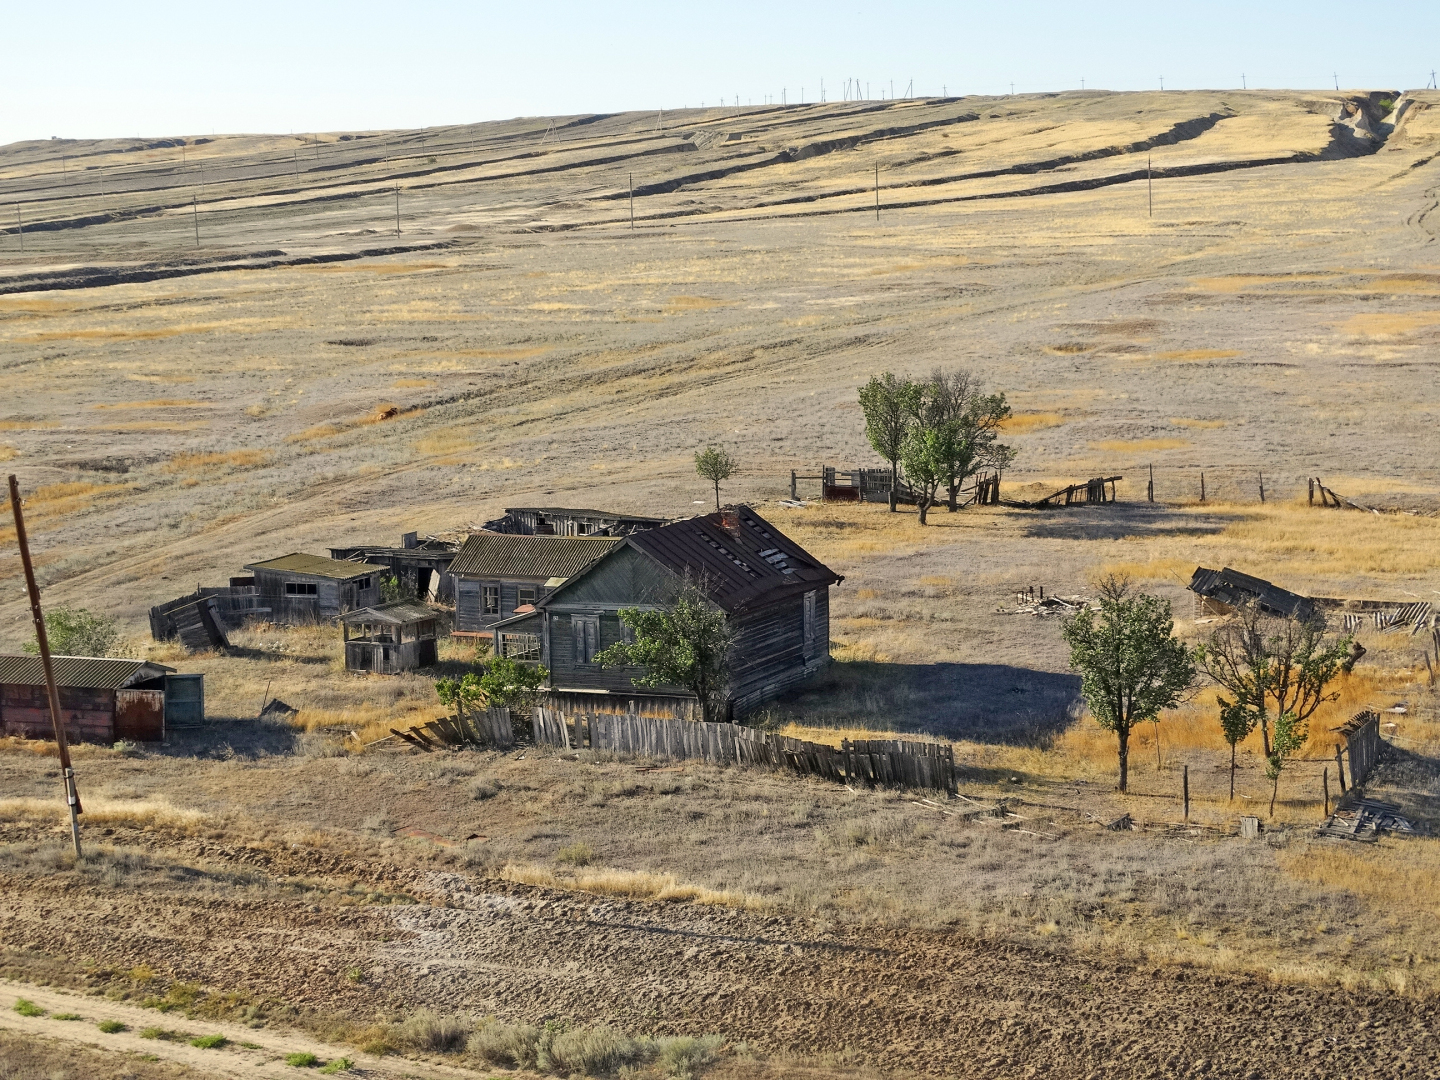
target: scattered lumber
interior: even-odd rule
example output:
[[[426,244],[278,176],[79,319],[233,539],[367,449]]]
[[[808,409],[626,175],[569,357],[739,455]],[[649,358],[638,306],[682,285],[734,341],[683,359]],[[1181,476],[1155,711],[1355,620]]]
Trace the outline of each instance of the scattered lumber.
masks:
[[[1065,487],[1041,499],[1032,502],[1015,504],[1021,508],[1038,509],[1062,506],[1112,503],[1116,501],[1115,484],[1124,477],[1118,474],[1104,477],[1099,477]]]
[[[1351,803],[1346,801],[1318,828],[1317,834],[1321,836],[1365,842],[1376,842],[1383,833],[1391,832],[1413,835],[1415,830],[1411,822],[1400,814],[1398,805],[1377,800],[1361,798]]]
[[[413,726],[404,731],[394,728],[390,729],[391,735],[425,752],[469,747],[507,749],[513,746],[514,738],[508,709],[489,709],[464,716],[442,717]]]

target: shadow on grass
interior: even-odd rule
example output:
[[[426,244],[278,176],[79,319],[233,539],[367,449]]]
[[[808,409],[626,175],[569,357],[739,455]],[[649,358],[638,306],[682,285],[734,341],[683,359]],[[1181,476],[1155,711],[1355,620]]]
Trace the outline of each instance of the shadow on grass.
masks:
[[[854,726],[1007,745],[1049,745],[1073,720],[1080,699],[1079,676],[997,664],[907,664],[841,660],[776,701],[770,711],[770,720],[825,726]]]
[[[1030,511],[1036,516],[1025,524],[1026,538],[1049,539],[1116,540],[1130,538],[1154,538],[1170,536],[1201,536],[1217,534],[1233,523],[1233,519],[1184,513],[1160,504],[1135,504],[1115,503],[1102,506],[1077,506]]]

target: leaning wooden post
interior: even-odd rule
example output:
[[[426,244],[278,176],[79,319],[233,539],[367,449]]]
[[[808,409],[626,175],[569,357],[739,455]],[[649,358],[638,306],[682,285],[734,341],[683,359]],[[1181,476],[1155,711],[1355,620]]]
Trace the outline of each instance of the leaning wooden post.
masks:
[[[1330,815],[1330,799],[1328,779],[1328,766],[1323,770],[1322,779],[1324,803],[1324,816],[1328,818]]]
[[[1314,478],[1307,478],[1308,498],[1308,504],[1313,506],[1314,496]]]
[[[82,856],[77,816],[84,811],[79,798],[62,718],[58,693],[38,589],[28,546],[28,540],[24,524],[17,478],[13,473],[9,478],[9,489],[18,545],[22,561],[46,686],[52,722],[56,739],[67,803],[69,807],[73,845],[77,859]]]
[[[1200,501],[1203,503],[1206,499],[1204,474],[1202,470],[1200,474]]]
[[[1266,500],[1265,495],[1265,490],[1263,480],[1263,472],[1259,472],[1259,494],[1261,503],[1264,504]]]
[[[790,475],[790,497],[792,501],[798,501],[797,488],[797,478],[796,471],[792,469]]]
[[[1188,763],[1183,768],[1182,778],[1183,792],[1183,813],[1184,821],[1188,823],[1190,815],[1190,799],[1188,777]]]
[[[1337,746],[1335,753],[1337,768],[1337,774],[1339,782],[1341,795],[1345,794],[1347,790],[1341,747]]]
[[[1154,503],[1153,463],[1149,467],[1149,478],[1147,488],[1147,501]]]

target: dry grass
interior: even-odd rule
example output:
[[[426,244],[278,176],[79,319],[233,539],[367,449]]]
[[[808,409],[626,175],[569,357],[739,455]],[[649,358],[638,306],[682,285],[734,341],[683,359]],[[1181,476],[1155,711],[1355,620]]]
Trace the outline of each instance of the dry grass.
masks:
[[[82,795],[84,824],[125,824],[139,827],[152,826],[187,828],[202,826],[212,821],[210,816],[196,810],[178,808],[163,799],[149,798],[132,801]],[[0,800],[0,820],[68,821],[68,807],[61,799],[11,798]]]
[[[500,872],[501,878],[523,884],[571,890],[605,896],[672,902],[685,902],[709,906],[750,909],[761,909],[772,906],[761,898],[726,890],[717,890],[681,881],[673,874],[603,868],[560,871],[542,865],[509,863]]]
[[[1062,425],[1066,422],[1062,414],[1055,412],[1031,412],[1015,414],[1000,423],[1000,428],[1009,434],[1023,434],[1055,427]]]
[[[1178,426],[1193,429],[1217,429],[1225,427],[1228,422],[1224,420],[1183,418],[1179,417],[1171,417],[1170,422]]]
[[[163,398],[141,401],[106,403],[98,403],[90,407],[99,410],[111,410],[122,409],[126,410],[156,408],[189,407],[210,407],[214,404],[191,399],[173,399]]]
[[[48,421],[6,420],[0,420],[0,431],[53,429],[60,426],[58,422]]]
[[[253,468],[265,465],[274,460],[274,452],[267,450],[239,450],[226,452],[178,454],[165,465],[165,471],[179,473],[214,472],[240,468]]]
[[[19,452],[16,448],[4,445],[0,445],[0,461],[7,461],[19,456]]]
[[[1158,451],[1179,449],[1190,445],[1189,440],[1169,438],[1156,438],[1152,439],[1118,440],[1106,440],[1089,443],[1090,449],[1118,452],[1145,451]]]
[[[1234,351],[1210,349],[1193,349],[1162,352],[1157,354],[1157,358],[1163,360],[1196,361],[1227,359],[1239,357],[1241,353]]]

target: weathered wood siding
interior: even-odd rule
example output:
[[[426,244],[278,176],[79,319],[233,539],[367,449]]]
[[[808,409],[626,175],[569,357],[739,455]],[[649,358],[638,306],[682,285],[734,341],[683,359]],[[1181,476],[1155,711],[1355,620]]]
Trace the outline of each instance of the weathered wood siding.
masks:
[[[732,653],[732,709],[736,716],[744,715],[802,681],[828,661],[829,621],[827,588],[814,590],[814,620],[809,638],[812,643],[810,655],[806,655],[805,600],[804,595],[788,598],[765,608],[739,615],[732,622],[736,635]]]
[[[73,741],[111,744],[115,738],[115,690],[60,687],[59,691],[62,719],[69,739]],[[0,685],[0,727],[5,734],[40,739],[51,739],[54,735],[46,687],[12,683]]]
[[[500,580],[464,577],[456,579],[456,612],[455,631],[462,633],[477,633],[487,631],[498,622],[513,616],[519,604],[519,591],[522,584],[534,586],[537,601],[545,594],[544,579],[535,578]],[[500,591],[500,613],[486,614],[483,609],[483,591],[485,587],[498,587]]]
[[[335,579],[283,571],[256,569],[255,574],[256,587],[263,602],[260,606],[271,608],[271,620],[278,623],[303,624],[336,618],[345,611],[377,604],[380,597],[379,574],[370,574],[370,588],[356,589],[354,582],[343,582]],[[286,583],[315,584],[316,595],[291,595],[286,592]]]
[[[393,674],[418,668],[434,666],[438,661],[437,643],[434,638],[387,643],[352,640],[345,643],[347,671],[371,671],[381,674]]]

